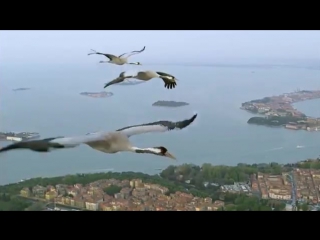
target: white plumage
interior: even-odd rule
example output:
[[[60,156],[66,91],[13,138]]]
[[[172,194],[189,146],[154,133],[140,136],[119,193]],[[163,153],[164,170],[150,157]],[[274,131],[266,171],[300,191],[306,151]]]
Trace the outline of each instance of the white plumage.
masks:
[[[140,153],[147,153],[176,159],[173,155],[169,153],[167,149],[162,146],[158,147],[140,148],[132,146],[129,140],[130,136],[151,132],[163,132],[178,129],[182,129],[190,125],[198,115],[196,114],[189,119],[177,122],[165,121],[160,121],[144,124],[130,126],[111,132],[95,132],[84,135],[69,137],[46,138],[46,139],[21,142],[15,143],[1,149],[0,152],[3,152],[15,149],[28,149],[39,152],[49,152],[50,150],[68,148],[73,148],[81,144],[85,144],[96,150],[106,153],[116,153],[122,151],[126,151]]]

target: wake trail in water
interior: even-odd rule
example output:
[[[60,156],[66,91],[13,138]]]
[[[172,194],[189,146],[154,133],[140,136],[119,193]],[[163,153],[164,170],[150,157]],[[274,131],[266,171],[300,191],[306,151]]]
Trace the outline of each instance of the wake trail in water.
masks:
[[[267,150],[266,151],[266,152],[275,151],[281,150],[284,148],[282,147],[277,147],[279,148],[274,148]]]

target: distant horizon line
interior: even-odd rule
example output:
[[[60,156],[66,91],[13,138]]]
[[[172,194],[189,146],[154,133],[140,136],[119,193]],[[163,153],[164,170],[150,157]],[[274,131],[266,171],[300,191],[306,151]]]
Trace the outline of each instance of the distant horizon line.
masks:
[[[180,61],[169,62],[161,61],[157,62],[151,61],[141,65],[141,66],[148,65],[152,65],[185,66],[220,66],[224,67],[233,66],[245,66],[252,67],[257,66],[255,67],[262,66],[275,67],[279,66],[284,67],[297,67],[318,69],[320,70],[320,59],[303,59],[297,60],[299,59],[285,60],[281,60],[281,63],[279,58],[276,62],[272,62],[270,59],[268,63],[265,59],[263,63],[261,60],[253,61],[240,61],[242,60],[237,61],[233,60],[234,61],[227,60],[219,62],[211,61],[204,62],[200,61],[190,62],[178,62]],[[19,61],[15,63],[11,62],[7,62],[5,63],[0,61],[1,67],[19,65],[23,64],[27,66],[40,64],[39,65],[46,64],[46,62],[21,62]],[[63,64],[66,65],[83,65],[88,63],[82,62],[67,62],[61,63],[57,62],[53,63],[52,62],[47,65]]]

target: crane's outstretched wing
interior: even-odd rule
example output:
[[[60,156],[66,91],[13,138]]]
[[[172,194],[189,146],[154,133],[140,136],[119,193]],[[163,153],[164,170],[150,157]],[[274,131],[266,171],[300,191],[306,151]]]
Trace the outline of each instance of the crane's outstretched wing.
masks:
[[[34,140],[14,143],[0,149],[0,152],[3,152],[16,149],[28,149],[33,151],[42,152],[48,152],[51,150],[55,149],[72,148],[77,146],[81,144],[96,142],[100,141],[104,141],[109,136],[105,133],[100,132],[102,133],[98,133],[80,136],[70,137],[61,137],[49,138],[38,140]]]
[[[124,80],[128,78],[132,78],[134,76],[125,76],[126,72],[121,72],[123,73],[120,73],[119,77],[118,77],[115,79],[105,84],[104,88],[105,88],[111,85],[123,82]]]
[[[127,78],[125,77],[119,77],[105,84],[104,88],[108,87],[108,86],[122,82]]]
[[[121,129],[116,130],[119,131],[125,134],[129,137],[133,135],[141,134],[151,132],[163,132],[172,130],[177,129],[182,129],[188,126],[196,119],[197,115],[197,113],[193,116],[189,119],[181,121],[176,122],[166,121],[159,121],[145,124],[129,126]]]
[[[110,59],[108,60],[112,60],[114,58],[118,58],[114,55],[105,53],[101,53],[96,51],[92,49],[90,50],[94,52],[87,54],[90,55],[95,54],[107,56],[106,57]]]
[[[119,58],[127,54],[129,54],[127,57],[127,58],[133,55],[143,52],[145,49],[145,45],[142,50],[138,51],[133,51],[129,53],[124,53],[118,56]]]

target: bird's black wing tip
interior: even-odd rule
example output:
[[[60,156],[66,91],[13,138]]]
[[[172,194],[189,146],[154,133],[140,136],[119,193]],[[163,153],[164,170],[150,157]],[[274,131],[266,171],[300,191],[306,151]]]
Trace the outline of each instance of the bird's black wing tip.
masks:
[[[196,113],[191,117],[190,121],[193,122],[197,117],[198,113]]]
[[[0,152],[2,152],[7,151],[6,147],[2,147],[1,149],[0,147]]]
[[[10,144],[4,147],[0,147],[0,152],[5,152],[11,150],[20,148],[22,144],[20,143],[22,142],[20,142],[16,143]]]

